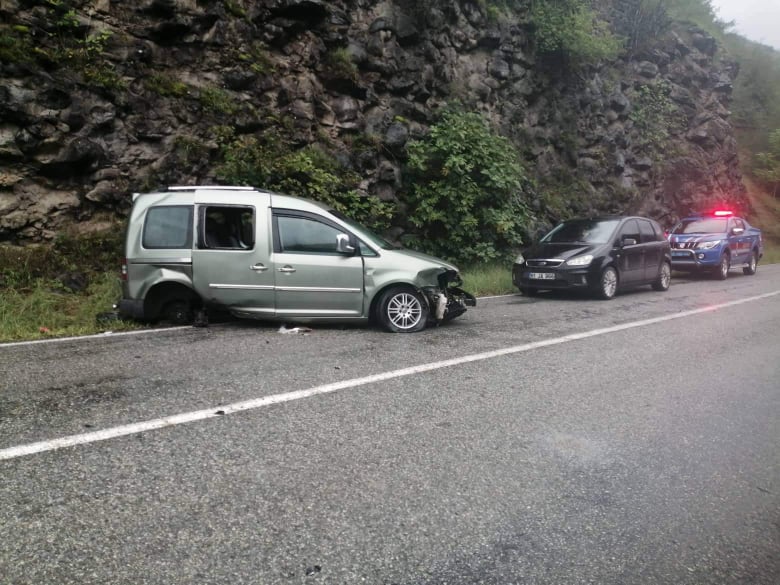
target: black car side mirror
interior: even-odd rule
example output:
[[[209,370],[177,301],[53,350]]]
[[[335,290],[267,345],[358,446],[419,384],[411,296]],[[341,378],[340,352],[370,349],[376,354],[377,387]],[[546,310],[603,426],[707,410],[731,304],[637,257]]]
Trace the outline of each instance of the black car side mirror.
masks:
[[[636,245],[638,243],[636,239],[628,237],[622,239],[622,245],[623,247]]]

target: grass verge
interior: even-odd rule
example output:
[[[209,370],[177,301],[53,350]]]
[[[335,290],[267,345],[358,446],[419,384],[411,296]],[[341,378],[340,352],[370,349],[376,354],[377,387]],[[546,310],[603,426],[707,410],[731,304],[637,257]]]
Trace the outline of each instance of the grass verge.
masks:
[[[83,291],[75,293],[65,288],[56,281],[41,279],[34,281],[30,287],[22,289],[5,289],[0,300],[0,342],[7,342],[93,334],[111,331],[139,329],[141,325],[124,321],[98,322],[96,318],[98,314],[109,311],[121,294],[118,278],[115,273],[97,274]]]
[[[462,271],[463,285],[464,290],[476,296],[488,296],[512,293],[517,291],[512,282],[511,273],[511,264],[493,263],[477,266],[473,266]]]

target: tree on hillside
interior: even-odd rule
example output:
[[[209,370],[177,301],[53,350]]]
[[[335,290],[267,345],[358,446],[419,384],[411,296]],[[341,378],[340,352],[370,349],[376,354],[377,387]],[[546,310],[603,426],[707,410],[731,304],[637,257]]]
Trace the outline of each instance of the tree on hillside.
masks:
[[[671,27],[671,23],[666,0],[613,0],[613,10],[615,15],[613,19],[613,27],[618,35],[625,38],[625,46],[630,56],[650,46]]]
[[[773,189],[773,197],[775,197],[780,183],[780,128],[770,133],[769,140],[769,151],[756,154],[756,163],[754,168],[754,172],[757,177],[771,185]]]

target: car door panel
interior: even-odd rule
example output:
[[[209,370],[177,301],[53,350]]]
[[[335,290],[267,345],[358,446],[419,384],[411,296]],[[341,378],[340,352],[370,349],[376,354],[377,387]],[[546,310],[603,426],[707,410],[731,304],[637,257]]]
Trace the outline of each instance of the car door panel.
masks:
[[[345,231],[323,219],[319,219],[310,214],[298,214],[281,212],[274,215],[274,252],[272,256],[272,264],[275,275],[275,304],[277,316],[346,317],[361,317],[363,313],[364,272],[363,259],[359,254],[347,255],[336,252],[336,235]]]
[[[648,221],[644,219],[637,219],[640,229],[641,243],[644,253],[644,263],[643,280],[646,282],[652,282],[657,278],[663,256],[663,242],[659,241],[652,224]]]
[[[274,315],[274,273],[271,267],[271,243],[269,225],[269,212],[270,198],[268,194],[254,192],[233,194],[229,204],[220,203],[218,197],[211,196],[207,190],[196,197],[197,232],[198,236],[192,255],[193,269],[193,283],[196,291],[205,302],[222,306],[234,311],[269,316]],[[222,216],[236,221],[235,229],[244,233],[228,233],[227,226],[215,227],[214,218]]]
[[[620,248],[618,252],[620,277],[621,284],[635,284],[643,279],[645,267],[644,260],[644,250],[640,242],[639,228],[636,220],[630,219],[625,222],[618,232],[618,244]],[[634,239],[637,244],[624,245],[624,241],[628,238]]]

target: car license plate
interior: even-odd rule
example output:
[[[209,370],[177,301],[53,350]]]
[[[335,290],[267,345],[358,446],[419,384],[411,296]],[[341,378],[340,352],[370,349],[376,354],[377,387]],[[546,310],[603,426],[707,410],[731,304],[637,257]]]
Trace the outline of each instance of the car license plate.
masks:
[[[555,279],[555,273],[546,273],[530,272],[528,274],[528,278],[531,279],[547,280],[551,280]]]
[[[673,250],[672,255],[674,257],[686,257],[690,255],[688,252],[674,252]]]

